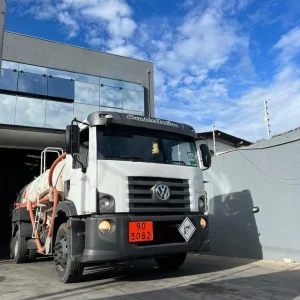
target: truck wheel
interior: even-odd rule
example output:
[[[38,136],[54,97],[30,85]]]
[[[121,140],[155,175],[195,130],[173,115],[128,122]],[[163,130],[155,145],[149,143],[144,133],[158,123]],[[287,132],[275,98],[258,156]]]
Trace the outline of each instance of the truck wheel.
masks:
[[[27,245],[25,237],[19,236],[18,232],[17,232],[15,237],[14,246],[14,260],[16,264],[23,263],[25,263],[27,258]]]
[[[13,259],[14,257],[14,251],[15,241],[15,237],[11,237],[10,244],[10,258]]]
[[[76,281],[83,273],[84,268],[83,264],[78,262],[74,261],[69,257],[68,248],[70,248],[69,241],[67,235],[67,231],[66,227],[67,223],[63,223],[59,228],[57,232],[54,250],[54,261],[56,265],[56,272],[59,279],[62,283],[72,282]]]
[[[186,258],[186,253],[181,253],[183,254],[178,254],[170,256],[165,257],[161,257],[155,258],[155,260],[158,266],[163,269],[168,270],[175,270],[179,268],[184,262]]]
[[[28,262],[35,262],[37,257],[37,251],[34,249],[30,249],[28,252]]]

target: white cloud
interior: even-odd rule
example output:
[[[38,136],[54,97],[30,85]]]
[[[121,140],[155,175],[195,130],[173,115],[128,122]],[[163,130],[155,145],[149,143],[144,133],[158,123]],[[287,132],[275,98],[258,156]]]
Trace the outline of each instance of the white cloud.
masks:
[[[133,20],[129,18],[125,17],[126,18],[118,18],[108,23],[107,29],[111,35],[118,37],[131,37],[137,26]]]
[[[124,56],[138,59],[145,60],[146,58],[139,50],[138,48],[133,45],[129,44],[128,45],[118,46],[107,51],[110,53],[122,56]]]
[[[76,0],[78,1],[71,0],[67,0],[69,1],[63,0],[70,6],[72,5],[79,8],[83,8],[82,15],[85,15],[89,17],[93,17],[96,19],[100,18],[109,22],[110,21],[117,18],[127,17],[132,15],[132,11],[129,5],[125,1],[121,0],[88,0],[90,1],[84,0]]]
[[[63,11],[65,12],[59,12],[57,16],[58,19],[60,23],[64,25],[67,28],[68,32],[68,37],[70,38],[74,37],[78,34],[79,30],[79,26],[76,20],[72,17],[71,17],[67,11]]]
[[[293,60],[297,55],[297,49],[292,45],[297,31],[294,29],[282,36],[275,47],[279,51],[278,56],[281,61],[283,56],[289,54],[286,65],[280,65],[268,84],[255,86],[243,92],[241,96],[232,98],[228,95],[230,79],[221,78],[213,78],[209,77],[204,80],[200,86],[193,86],[193,78],[198,67],[191,65],[190,70],[193,75],[189,75],[184,78],[185,85],[173,91],[168,101],[157,103],[158,106],[156,111],[159,116],[191,124],[199,131],[209,130],[212,123],[216,124],[217,128],[231,134],[236,135],[251,141],[255,141],[267,135],[266,126],[264,119],[264,106],[263,101],[267,99],[270,116],[271,130],[272,135],[278,133],[284,132],[299,126],[300,104],[300,68]],[[248,66],[249,62],[247,57],[241,56],[241,60],[240,65]]]
[[[151,41],[159,50],[165,52],[156,53],[153,57],[158,66],[170,75],[177,76],[189,69],[191,64],[197,64],[198,68],[203,68],[211,70],[216,70],[226,63],[232,53],[242,51],[248,47],[248,38],[239,33],[239,27],[235,23],[227,21],[225,13],[222,9],[223,1],[218,1],[214,2],[209,2],[207,8],[201,11],[202,5],[194,7],[187,14],[180,25],[174,30],[177,34],[175,40],[173,39],[171,43],[163,39]],[[170,45],[167,48],[166,44]]]
[[[22,0],[21,4],[29,6],[25,13],[32,15],[35,19],[56,20],[66,27],[68,30],[68,35],[70,38],[76,36],[80,29],[86,31],[90,30],[90,26],[97,26],[107,31],[111,36],[119,38],[122,37],[131,37],[137,26],[135,22],[132,18],[133,13],[131,8],[124,0],[59,0],[55,1],[45,0],[30,0],[26,2]],[[95,40],[97,45],[100,40]],[[95,35],[94,38],[98,38]]]
[[[295,57],[295,55],[299,54],[300,52],[300,27],[296,27],[286,34],[282,36],[280,40],[275,44],[274,49],[278,50],[280,51],[279,58],[280,62],[282,63],[286,63],[288,62]]]

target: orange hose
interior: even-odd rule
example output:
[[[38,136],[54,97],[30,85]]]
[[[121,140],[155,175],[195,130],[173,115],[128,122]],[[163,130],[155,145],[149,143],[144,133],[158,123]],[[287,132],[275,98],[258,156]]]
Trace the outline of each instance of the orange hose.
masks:
[[[55,217],[56,209],[57,205],[59,201],[59,195],[57,189],[53,186],[53,182],[52,178],[54,170],[57,165],[60,161],[66,157],[66,153],[64,153],[58,157],[54,162],[49,170],[48,179],[49,188],[40,195],[39,196],[39,202],[45,202],[50,200],[49,196],[45,197],[50,192],[50,188],[52,188],[53,194],[53,208],[51,217],[51,221],[47,237],[51,238],[53,230],[54,223],[53,221]],[[36,238],[36,243],[38,250],[39,253],[43,253],[45,250],[45,244],[43,247],[41,244],[39,236],[36,228],[35,227],[35,218],[33,212],[33,208],[37,207],[37,203],[32,203],[29,199],[28,201],[28,207],[26,203],[25,203],[28,208],[32,225]],[[22,203],[19,207],[23,207]]]
[[[49,171],[48,177],[48,181],[49,187],[53,187],[53,183],[52,178],[54,170],[57,165],[60,161],[66,157],[66,153],[64,153],[58,157],[54,162],[51,167]]]

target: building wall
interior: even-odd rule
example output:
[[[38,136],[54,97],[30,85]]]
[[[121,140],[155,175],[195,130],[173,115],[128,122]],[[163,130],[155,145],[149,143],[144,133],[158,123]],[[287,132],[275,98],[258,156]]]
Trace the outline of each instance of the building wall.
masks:
[[[211,169],[204,172],[205,188],[208,193],[210,225],[210,241],[212,253],[220,255],[282,261],[285,258],[290,258],[300,263],[300,242],[299,237],[300,220],[299,216],[300,206],[300,161],[299,157],[300,149],[300,129],[248,147],[235,150],[213,157]],[[259,207],[260,211],[254,215],[251,209],[255,206]]]
[[[218,138],[216,138],[216,152],[222,152],[230,150],[236,147],[233,146],[235,145],[232,145],[228,142]],[[214,146],[213,139],[209,137],[205,140],[201,140],[197,141],[197,144],[198,146],[203,143],[206,143],[210,150],[214,150]]]
[[[8,32],[4,32],[4,42],[2,66],[0,80],[0,127],[10,126],[10,128],[20,129],[26,126],[32,135],[32,129],[43,130],[50,133],[49,129],[62,131],[75,117],[82,122],[91,113],[95,111],[114,111],[142,115],[154,115],[153,81],[153,67],[152,63],[85,49]],[[11,138],[4,140],[4,136],[0,137],[0,147],[21,147],[21,141],[14,136],[11,132],[7,131]],[[36,134],[36,147],[40,148],[38,134]],[[24,134],[24,147],[26,147],[26,138],[29,134]],[[11,144],[7,144],[10,139]]]
[[[150,111],[152,116],[154,116],[154,111],[153,64],[149,62],[133,59],[73,46],[27,36],[9,32],[4,32],[3,60],[13,61],[44,67],[78,73],[109,78],[136,83],[140,84],[145,87],[146,103],[150,104]],[[150,91],[150,101],[148,97]],[[149,114],[148,107],[146,113]]]

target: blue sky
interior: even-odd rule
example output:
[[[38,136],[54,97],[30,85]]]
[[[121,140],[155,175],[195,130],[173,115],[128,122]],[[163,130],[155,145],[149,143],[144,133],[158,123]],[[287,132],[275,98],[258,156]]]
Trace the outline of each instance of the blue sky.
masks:
[[[280,133],[300,126],[300,1],[296,0],[171,0],[167,1],[155,0],[8,0],[8,9],[6,21],[6,30],[12,31],[131,57],[154,62],[155,98],[156,116],[193,125],[197,131],[211,130],[212,122],[220,130],[254,141],[266,136],[263,99],[268,101],[272,134]]]

